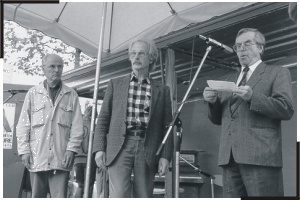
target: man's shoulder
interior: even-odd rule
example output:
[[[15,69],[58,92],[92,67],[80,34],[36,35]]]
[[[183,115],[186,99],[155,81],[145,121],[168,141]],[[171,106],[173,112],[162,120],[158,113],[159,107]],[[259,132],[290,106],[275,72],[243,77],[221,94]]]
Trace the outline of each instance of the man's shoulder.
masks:
[[[169,88],[169,86],[161,83],[162,82],[156,81],[158,80],[151,79],[152,85],[154,85],[164,90],[170,89]]]
[[[113,83],[122,82],[126,80],[129,80],[130,78],[130,74],[128,74],[124,76],[111,79],[109,80],[112,81]]]
[[[29,92],[33,92],[42,90],[44,87],[43,86],[43,82],[41,82],[37,85],[35,85],[28,90]]]
[[[275,65],[271,64],[266,64],[265,67],[266,65],[266,70],[269,71],[277,72],[281,71],[288,70],[288,69],[281,65],[273,64]]]
[[[66,91],[67,92],[75,93],[77,96],[77,92],[72,88],[68,86],[63,83],[62,84],[62,89]]]

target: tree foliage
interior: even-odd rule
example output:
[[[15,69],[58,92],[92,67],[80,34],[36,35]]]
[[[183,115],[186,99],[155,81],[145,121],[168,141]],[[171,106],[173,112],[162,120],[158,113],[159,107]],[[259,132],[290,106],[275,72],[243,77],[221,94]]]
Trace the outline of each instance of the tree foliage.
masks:
[[[76,49],[65,44],[61,40],[49,37],[45,35],[41,32],[34,30],[30,30],[23,28],[17,24],[13,22],[9,21],[4,21],[4,62],[5,62],[13,66],[17,66],[19,69],[23,70],[25,74],[30,75],[43,75],[41,68],[41,62],[42,58],[48,53],[54,53],[59,55],[63,58],[64,62],[64,68],[73,68],[75,63]],[[95,61],[96,60],[88,56],[81,52],[80,57],[80,65],[81,65]]]

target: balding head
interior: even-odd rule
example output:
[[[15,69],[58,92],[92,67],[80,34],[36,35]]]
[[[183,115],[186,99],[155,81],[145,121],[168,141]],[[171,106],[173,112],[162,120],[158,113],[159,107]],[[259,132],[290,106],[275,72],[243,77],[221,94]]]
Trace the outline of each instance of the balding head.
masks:
[[[59,56],[55,54],[47,54],[42,60],[42,69],[47,79],[47,81],[51,87],[56,85],[58,83],[61,78],[62,73],[63,69],[63,59]]]
[[[59,55],[55,54],[46,54],[42,59],[42,65],[44,66],[45,63],[49,57],[54,57],[52,58],[60,59],[62,62],[63,64],[63,60]]]

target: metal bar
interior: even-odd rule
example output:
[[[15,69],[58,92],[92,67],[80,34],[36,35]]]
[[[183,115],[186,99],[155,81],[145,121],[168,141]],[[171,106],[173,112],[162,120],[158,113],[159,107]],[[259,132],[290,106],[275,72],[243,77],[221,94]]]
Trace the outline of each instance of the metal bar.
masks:
[[[212,198],[214,198],[214,188],[213,179],[211,179],[211,186]]]
[[[110,52],[111,38],[112,29],[113,21],[113,16],[114,6],[114,2],[112,2],[112,8],[111,15],[110,30],[109,41],[108,52]]]
[[[18,5],[17,5],[14,11],[13,21],[15,22],[16,15],[18,8],[22,5],[20,4]]]
[[[160,49],[160,62],[161,72],[162,84],[165,85],[164,72],[163,66],[162,55],[162,49]]]
[[[91,169],[92,149],[94,135],[95,121],[95,114],[97,110],[98,90],[99,81],[102,57],[102,53],[104,37],[105,22],[106,16],[107,6],[107,2],[103,2],[103,10],[101,24],[101,28],[99,44],[98,51],[98,56],[97,63],[95,81],[95,85],[93,99],[93,108],[92,113],[91,124],[89,140],[89,144],[87,160],[87,164],[85,181],[84,188],[84,198],[88,198],[89,194],[89,186]]]
[[[11,93],[11,95],[5,100],[4,100],[3,104],[4,104],[9,100],[15,95],[17,94],[15,93]]]
[[[67,4],[67,2],[66,2],[58,17],[59,18],[55,18],[55,22],[57,22],[58,23],[61,15],[65,8]]]
[[[170,8],[171,8],[171,12],[173,15],[177,13],[176,12],[172,7],[169,2],[167,2]]]
[[[169,135],[169,134],[173,127],[177,118],[178,117],[188,95],[198,75],[205,60],[208,53],[211,51],[212,47],[210,46],[208,46],[206,50],[206,52],[199,66],[189,87],[181,103],[181,104],[175,113],[174,119],[173,120],[170,125],[166,134],[156,153],[156,155],[159,155]]]
[[[176,164],[175,171],[175,178],[176,176],[175,180],[172,181],[175,181],[175,193],[174,198],[179,198],[179,157],[180,153],[181,152],[177,151],[175,157],[176,155],[175,166]],[[173,172],[174,174],[174,169]]]

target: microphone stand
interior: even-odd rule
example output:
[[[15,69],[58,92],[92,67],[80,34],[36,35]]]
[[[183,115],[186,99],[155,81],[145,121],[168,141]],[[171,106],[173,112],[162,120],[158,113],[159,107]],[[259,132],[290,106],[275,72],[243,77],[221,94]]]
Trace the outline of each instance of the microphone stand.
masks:
[[[186,93],[179,107],[175,113],[175,115],[172,122],[170,124],[167,132],[165,136],[156,153],[156,155],[157,157],[160,153],[171,131],[173,127],[180,119],[178,118],[180,114],[180,112],[182,108],[195,81],[207,56],[210,51],[211,51],[212,47],[210,46],[208,46],[200,64]],[[179,135],[180,135],[180,141],[181,139],[181,135],[180,131],[175,134],[179,136],[178,137],[176,135],[175,140],[179,141],[177,143],[179,146],[179,147],[176,145],[177,146],[175,152],[176,157],[175,166],[175,175],[176,175],[175,179],[175,183],[174,185],[174,181],[172,185],[173,189],[173,198],[174,196],[177,198],[179,197],[179,164],[180,150]],[[175,196],[174,194],[174,186],[175,188]],[[181,124],[180,122],[179,126]],[[181,130],[181,125],[180,128]],[[174,179],[174,174],[173,177]]]
[[[210,175],[210,174],[203,171],[193,165],[179,155],[179,156],[181,159],[192,167],[195,168],[193,169],[198,171],[198,173],[202,174],[211,179],[211,184],[212,198],[214,198],[214,189],[213,180],[216,178],[212,175]]]
[[[201,170],[193,165],[182,157],[180,155],[180,147],[182,140],[182,133],[183,129],[182,126],[182,122],[178,117],[177,120],[175,123],[176,127],[177,127],[175,139],[175,146],[174,144],[175,150],[175,162],[173,162],[173,168],[175,172],[175,173],[172,174],[174,182],[173,180],[172,185],[173,198],[179,198],[179,179],[180,175],[179,173],[180,163],[180,159],[181,159],[192,167],[196,170],[198,171],[198,173],[202,174],[211,179],[211,184],[212,198],[214,198],[214,188],[213,181],[215,178],[214,176],[207,173]]]
[[[176,133],[176,137],[174,138],[175,142],[175,146],[174,144],[175,150],[175,161],[173,161],[172,166],[173,170],[174,168],[175,173],[172,173],[172,179],[176,181],[174,181],[172,183],[172,191],[173,195],[172,196],[176,198],[179,198],[179,163],[180,151],[180,147],[182,139],[182,132],[183,128],[182,127],[182,123],[180,119],[178,117],[175,123],[175,124],[177,128]]]
[[[5,100],[4,100],[3,104],[4,104],[9,100],[15,95],[19,93],[18,92],[10,91],[8,90],[3,92],[11,92],[11,95]]]
[[[173,127],[175,123],[176,122],[182,108],[193,85],[199,73],[204,62],[206,58],[208,53],[211,51],[212,47],[210,46],[208,46],[206,50],[206,52],[202,59],[202,60],[199,66],[187,91],[179,107],[175,113],[175,115],[172,122],[170,124],[167,132],[162,142],[159,147],[159,148],[156,153],[157,157],[159,155]]]

